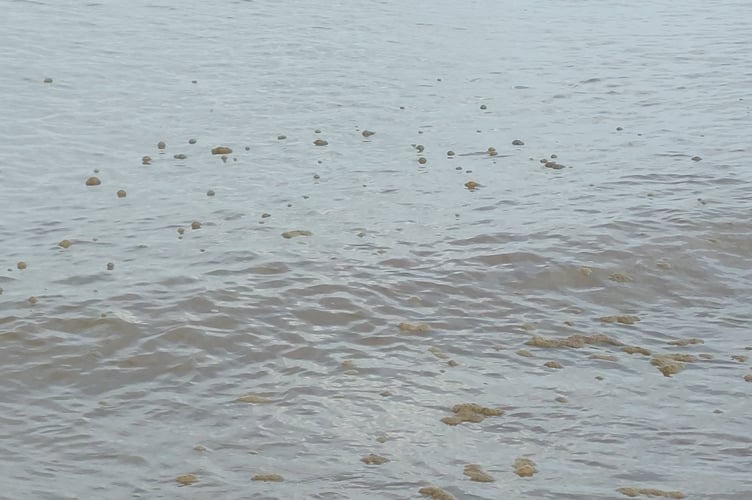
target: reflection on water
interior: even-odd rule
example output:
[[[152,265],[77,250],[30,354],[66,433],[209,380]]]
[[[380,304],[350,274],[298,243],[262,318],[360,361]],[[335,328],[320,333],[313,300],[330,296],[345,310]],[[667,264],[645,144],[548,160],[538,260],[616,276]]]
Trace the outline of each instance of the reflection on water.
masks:
[[[750,40],[743,2],[655,4],[638,9],[619,2],[514,2],[330,4],[235,2],[221,6],[83,5],[0,0],[0,67],[0,236],[5,243],[0,283],[0,404],[3,498],[554,498],[591,499],[627,497],[746,499],[752,490],[749,398],[752,382],[749,302],[752,262],[749,186]]]

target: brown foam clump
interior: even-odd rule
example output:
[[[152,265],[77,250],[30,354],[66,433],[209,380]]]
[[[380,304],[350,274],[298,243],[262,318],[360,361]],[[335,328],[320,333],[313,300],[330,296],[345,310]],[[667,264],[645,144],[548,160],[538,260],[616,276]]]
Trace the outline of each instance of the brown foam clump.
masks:
[[[286,239],[290,239],[301,236],[312,236],[313,232],[306,230],[292,230],[294,231],[289,231],[282,233],[282,237]]]
[[[107,270],[110,271],[114,270],[114,263],[110,262],[108,262],[106,266]]]
[[[17,269],[22,270],[26,269],[27,267],[27,266],[26,262],[22,261],[19,261],[17,264]]]
[[[59,246],[62,248],[66,249],[70,247],[72,243],[71,242],[71,241],[67,239],[63,239],[58,245]]]
[[[631,325],[638,321],[639,321],[639,317],[631,315],[614,315],[610,316],[599,317],[599,321],[607,323],[618,323],[622,324]]]
[[[521,477],[530,477],[538,472],[535,462],[533,460],[526,458],[517,458],[514,463],[515,473],[516,474]]]
[[[465,422],[477,423],[482,421],[489,416],[501,416],[505,412],[499,408],[489,408],[473,403],[466,403],[464,404],[459,404],[452,407],[452,412],[454,412],[455,416],[442,418],[441,422],[453,426]]]
[[[421,157],[418,159],[418,163],[422,165],[427,163],[427,159],[425,157]]]
[[[317,146],[324,146],[328,145],[328,141],[322,139],[318,139],[314,141],[313,144]]]
[[[609,279],[613,281],[623,283],[627,282],[631,282],[634,280],[633,279],[630,275],[623,273],[616,272],[609,275]]]
[[[192,474],[183,474],[185,475],[181,475],[177,476],[175,480],[180,484],[185,486],[186,485],[190,485],[195,483],[199,481],[198,477],[196,475]]]
[[[465,183],[465,187],[469,190],[475,190],[480,187],[480,184],[474,181],[469,181]]]
[[[589,358],[594,359],[605,361],[614,362],[618,361],[618,358],[616,356],[608,354],[591,354]]]
[[[565,166],[557,162],[553,161],[547,161],[543,164],[546,168],[555,169],[561,169],[565,168]]]
[[[516,351],[516,354],[522,357],[533,357],[533,355],[530,351],[526,350],[522,349],[524,350],[520,350]]]
[[[157,147],[158,149],[163,150],[166,148],[166,145],[164,141],[160,141],[159,143],[158,141]]]
[[[201,228],[201,223],[197,221],[193,221],[191,224],[191,229],[196,230]]]
[[[418,323],[402,322],[398,324],[398,327],[401,331],[409,333],[425,333],[431,331],[431,329],[429,325],[422,323]]]
[[[232,149],[228,147],[224,146],[220,146],[213,148],[211,151],[213,155],[227,155],[232,153]]]
[[[474,464],[470,464],[465,466],[463,471],[464,475],[470,478],[470,480],[480,482],[494,482],[495,480],[493,477],[481,469],[480,465]]]
[[[712,354],[706,353],[701,353],[697,356],[701,359],[710,360],[710,359],[714,359],[714,357]]]
[[[704,344],[703,340],[696,338],[687,338],[683,339],[679,339],[667,342],[669,345],[678,346],[683,346],[700,344]]]
[[[454,496],[444,490],[440,489],[441,488],[430,486],[432,487],[424,487],[419,490],[419,494],[430,497],[434,500],[455,500]]]
[[[367,130],[363,130],[362,132],[362,136],[367,138],[368,137],[375,135],[375,132]]]
[[[270,474],[257,474],[250,478],[254,481],[275,482],[280,482],[285,480],[281,475],[272,473]]]
[[[686,497],[686,495],[679,491],[666,491],[649,488],[622,487],[615,490],[622,494],[629,497],[636,497],[642,495],[650,497],[660,497],[674,499],[682,499]]]
[[[641,354],[647,356],[649,356],[653,353],[647,349],[642,347],[636,346],[624,346],[623,348],[622,346],[622,351],[628,354]]]
[[[142,164],[145,165],[150,165],[152,161],[151,157],[147,156],[143,156],[142,159]]]
[[[122,190],[118,190],[117,193],[118,198],[125,198],[127,195],[126,191],[121,189]]]
[[[176,159],[180,160],[188,158],[187,157],[187,155],[180,153],[178,154],[176,154],[173,156],[175,160]]]
[[[373,454],[369,454],[360,459],[362,462],[368,465],[381,465],[390,461],[386,458],[378,455]]]
[[[547,348],[559,348],[564,347],[577,348],[581,348],[587,345],[609,345],[620,346],[624,344],[604,334],[597,334],[588,336],[580,335],[573,335],[563,339],[548,338],[541,336],[533,336],[526,344],[536,347]]]
[[[440,359],[447,360],[451,358],[439,348],[437,347],[430,347],[429,350],[433,355]]]
[[[190,138],[192,139],[189,139],[188,143],[191,144],[196,144],[197,140],[194,138]]]
[[[587,267],[581,267],[579,270],[580,273],[585,276],[589,276],[592,275],[593,271],[591,268]]]
[[[544,362],[544,366],[552,369],[562,369],[563,367],[560,362],[554,361],[549,361],[545,363]]]
[[[389,440],[389,437],[386,435],[381,435],[376,438],[376,441],[383,444],[384,443]]]
[[[101,184],[101,180],[97,177],[96,176],[92,176],[87,179],[85,184],[87,185],[85,186],[97,186]]]
[[[236,402],[248,403],[257,404],[266,403],[270,401],[269,398],[263,396],[248,394],[250,395],[239,396],[241,397],[236,398]]]
[[[696,358],[690,355],[674,354],[667,354],[665,355],[660,355],[654,356],[651,360],[651,364],[657,367],[666,378],[678,373],[684,369],[685,363],[694,361]]]
[[[568,403],[568,399],[566,397],[560,396],[554,400],[560,403]]]
[[[731,358],[732,360],[740,362],[745,362],[748,360],[748,356],[744,355],[732,355]]]
[[[744,376],[744,380],[747,382],[752,382],[752,374],[748,374]]]

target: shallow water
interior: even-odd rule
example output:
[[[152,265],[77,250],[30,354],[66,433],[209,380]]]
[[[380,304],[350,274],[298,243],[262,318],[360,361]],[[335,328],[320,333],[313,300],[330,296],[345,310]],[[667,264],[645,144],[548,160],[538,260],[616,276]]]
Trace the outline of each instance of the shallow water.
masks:
[[[4,241],[0,274],[0,498],[307,498],[418,499],[421,487],[436,486],[461,499],[532,498],[623,498],[617,487],[654,488],[704,499],[748,499],[752,491],[751,348],[752,213],[750,164],[752,53],[748,2],[659,2],[639,7],[620,1],[450,2],[226,2],[174,7],[141,1],[120,4],[0,0],[0,238]],[[471,401],[506,413],[452,426],[442,423],[456,405]],[[650,359],[665,354],[693,354],[681,372],[666,377]],[[611,340],[572,347],[537,347],[545,340],[602,334]],[[528,478],[514,474],[517,458],[532,458],[539,472]],[[496,481],[474,483],[462,470],[476,463]],[[210,152],[216,145],[234,149],[225,162]],[[251,481],[255,474],[282,475],[283,482]],[[539,160],[554,155],[564,169],[545,168]],[[360,462],[372,452],[390,461],[379,465]],[[652,355],[626,354],[624,345],[646,348]],[[192,473],[198,481],[183,487],[175,478]],[[298,229],[312,234],[286,239],[281,234]],[[671,345],[695,337],[705,343]],[[102,185],[84,185],[95,174]]]

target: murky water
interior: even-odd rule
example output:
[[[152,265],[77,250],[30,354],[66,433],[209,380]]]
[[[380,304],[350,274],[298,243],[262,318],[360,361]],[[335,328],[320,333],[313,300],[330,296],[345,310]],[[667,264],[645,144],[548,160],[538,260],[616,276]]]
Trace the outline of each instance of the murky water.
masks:
[[[620,1],[464,2],[191,2],[142,2],[0,1],[0,237],[3,243],[0,277],[0,498],[228,498],[414,499],[447,494],[459,499],[538,498],[602,499],[652,494],[703,499],[749,499],[752,494],[752,331],[752,242],[751,151],[752,7],[745,1],[634,4]],[[224,160],[210,150],[221,145],[233,149]]]

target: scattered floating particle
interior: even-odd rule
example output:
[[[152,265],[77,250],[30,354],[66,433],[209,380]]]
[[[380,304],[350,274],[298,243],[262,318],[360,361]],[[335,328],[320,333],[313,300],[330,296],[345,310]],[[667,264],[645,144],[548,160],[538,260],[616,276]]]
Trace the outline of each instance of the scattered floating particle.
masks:
[[[516,354],[523,357],[533,357],[533,355],[530,351],[526,350],[522,349],[524,350],[520,350],[516,351]]]
[[[451,367],[455,367],[459,365],[459,363],[452,359],[450,359],[447,361],[447,365]]]
[[[748,356],[744,355],[732,355],[731,358],[732,360],[740,362],[745,362],[748,360]]]
[[[386,435],[381,435],[376,438],[376,441],[383,444],[384,443],[389,440],[389,437]]]
[[[664,491],[656,489],[648,488],[623,487],[616,490],[616,491],[628,497],[636,497],[642,495],[652,497],[661,497],[673,499],[682,499],[686,497],[685,494],[680,491]]]
[[[118,198],[125,198],[127,195],[126,191],[121,189],[122,190],[118,190],[117,193]]]
[[[609,275],[609,279],[613,281],[623,283],[627,282],[631,282],[634,280],[633,279],[630,275],[623,273],[616,272]]]
[[[22,261],[19,261],[17,264],[17,269],[22,270],[27,269],[27,265],[26,262]]]
[[[237,402],[257,404],[266,403],[270,401],[267,397],[257,395],[249,394],[250,395],[239,396],[235,401]]]
[[[497,155],[497,151],[496,148],[492,147],[489,147],[487,150],[488,155],[492,156],[496,156]]]
[[[482,421],[489,416],[501,416],[505,412],[499,408],[490,408],[484,407],[475,403],[466,403],[453,406],[451,410],[455,413],[455,416],[447,417],[441,419],[441,422],[453,426],[465,422],[477,423]]]
[[[285,480],[281,475],[272,473],[273,474],[259,474],[255,475],[251,478],[253,481],[276,482],[280,482]]]
[[[558,157],[558,155],[556,154],[551,154],[550,157],[552,159],[557,159]]]
[[[315,128],[314,133],[318,134],[321,133],[321,129],[316,129]]]
[[[201,223],[197,221],[193,221],[191,224],[191,228],[192,230],[196,230],[201,228]]]
[[[53,79],[49,77],[45,77],[47,78],[44,78],[43,83],[48,83],[48,84],[53,82]]]
[[[106,266],[107,270],[110,271],[114,270],[114,263],[110,262],[108,262]]]
[[[383,391],[379,394],[383,397],[389,397],[393,394],[390,391],[386,390],[384,391]]]
[[[419,153],[422,153],[424,151],[425,147],[423,145],[419,144],[414,146]]]
[[[71,245],[72,244],[70,240],[66,239],[64,239],[57,245],[65,249],[69,248]]]
[[[538,472],[535,462],[533,460],[526,458],[517,458],[514,463],[515,473],[516,474],[521,477],[530,477]]]
[[[267,218],[271,217],[271,214],[267,213],[262,213],[261,216],[261,218]]]
[[[398,328],[403,332],[416,333],[425,333],[430,331],[431,329],[429,325],[422,323],[416,323],[402,322],[398,324]]]
[[[748,374],[744,376],[744,380],[747,382],[752,382],[752,374]]]
[[[183,475],[177,476],[175,480],[180,484],[183,485],[190,485],[195,483],[199,481],[198,477],[196,475],[192,474],[185,474]]]
[[[183,235],[185,231],[185,228],[181,227],[180,226],[177,230],[177,232],[181,235]]]
[[[228,147],[224,146],[220,146],[213,148],[211,151],[213,155],[227,155],[232,153],[232,149]]]
[[[497,344],[493,346],[494,350],[498,351],[506,349],[507,348],[503,345],[501,344]]]
[[[193,447],[193,449],[194,451],[201,452],[201,453],[209,451],[209,449],[203,445],[199,444]]]
[[[357,368],[353,360],[346,360],[341,363],[341,367],[345,370],[354,370]]]
[[[306,230],[292,230],[294,231],[289,231],[282,233],[282,237],[286,239],[289,239],[301,236],[312,236],[313,232]]]
[[[587,267],[581,267],[579,270],[580,273],[585,276],[589,276],[592,275],[593,270],[591,268]]]
[[[390,461],[385,457],[373,454],[369,454],[361,458],[362,462],[368,465],[381,465]]]
[[[87,185],[85,186],[97,186],[101,184],[101,180],[97,177],[96,176],[92,176],[87,179],[85,184]]]
[[[613,315],[609,316],[605,316],[598,319],[602,322],[609,323],[617,323],[622,324],[631,325],[640,320],[639,317],[631,315]]]
[[[32,305],[34,305],[38,303],[38,301],[37,297],[33,296],[31,296],[28,300],[28,302]]]
[[[480,108],[481,110],[485,110],[487,109],[487,105],[483,104],[481,106],[480,104]]]
[[[565,166],[561,164],[554,161],[547,161],[543,164],[546,168],[555,169],[561,169],[565,168]]]
[[[545,366],[552,369],[562,369],[563,367],[560,362],[554,361],[549,361],[543,364]]]
[[[362,132],[362,136],[367,138],[372,136],[375,135],[375,132],[368,130],[363,130]]]
[[[188,143],[191,144],[196,144],[197,142],[198,141],[194,138],[190,138],[192,139],[189,139]]]
[[[642,347],[636,346],[624,346],[623,348],[622,346],[622,351],[628,354],[641,354],[647,356],[649,356],[653,353],[647,349]]]
[[[421,157],[418,159],[418,163],[422,165],[425,164],[426,164],[427,161],[425,157]]]
[[[616,356],[608,354],[591,354],[589,358],[594,359],[605,361],[614,362],[618,361],[618,358]]]
[[[186,159],[187,157],[187,155],[180,153],[174,155],[174,159],[180,159],[178,160]]]
[[[698,358],[707,360],[714,359],[714,357],[712,354],[706,353],[702,353],[698,355]]]
[[[424,487],[419,489],[419,493],[422,495],[431,497],[434,500],[455,500],[454,496],[444,490],[437,487],[429,486],[431,487]]]
[[[455,156],[455,152],[451,150],[448,150],[450,151],[446,151],[448,152],[446,153],[448,157],[452,157]]]
[[[494,478],[483,470],[480,465],[476,464],[469,464],[464,467],[463,474],[468,477],[473,481],[480,482],[493,482],[496,480]]]
[[[568,399],[566,397],[560,396],[554,400],[560,403],[568,403]]]
[[[284,140],[288,137],[285,135],[278,135],[277,138],[277,140]]]
[[[478,189],[476,188],[480,187],[480,184],[474,181],[469,181],[464,184],[467,189],[472,191]]]
[[[580,335],[572,335],[563,339],[550,338],[536,335],[526,342],[527,345],[544,348],[559,348],[563,347],[576,348],[581,348],[587,345],[607,345],[620,346],[624,344],[604,334],[595,334],[590,336]]]
[[[669,345],[678,346],[683,346],[699,344],[704,344],[704,341],[702,339],[694,338],[686,338],[684,339],[679,339],[667,342]]]
[[[313,178],[316,180],[320,179],[320,175],[318,174],[314,174]]]
[[[166,147],[166,143],[164,141],[160,141],[159,143],[158,141],[157,148],[160,150],[164,150]]]
[[[143,156],[142,159],[142,164],[145,165],[150,165],[152,161],[152,158],[148,156]]]
[[[604,377],[599,375],[597,376],[596,376],[593,378],[600,381],[604,380]]]
[[[656,267],[666,270],[672,269],[672,265],[671,264],[667,262],[660,261],[656,263]]]
[[[206,194],[207,196],[211,197],[215,196],[215,191],[213,190],[208,190]]]
[[[518,146],[522,146],[526,144],[521,140],[517,139],[516,139],[512,141],[512,145]]]
[[[314,145],[319,146],[326,146],[328,145],[328,141],[321,139],[316,139],[313,143]]]
[[[651,359],[651,364],[659,369],[664,376],[669,377],[673,375],[678,373],[684,369],[684,364],[671,358],[667,356],[656,356]]]
[[[702,160],[703,159],[699,156],[694,156],[690,159],[693,161],[697,162]]]

